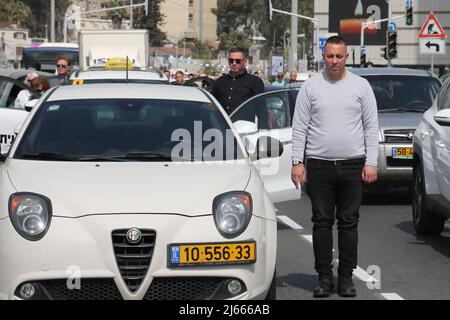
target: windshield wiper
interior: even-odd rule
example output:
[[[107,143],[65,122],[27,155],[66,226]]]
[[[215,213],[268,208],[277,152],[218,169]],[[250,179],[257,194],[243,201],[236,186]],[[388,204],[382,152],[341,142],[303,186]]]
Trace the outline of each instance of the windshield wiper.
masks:
[[[21,156],[26,159],[48,160],[72,161],[75,161],[79,159],[75,156],[71,154],[58,153],[44,152],[38,152],[40,153],[32,154],[22,154]]]
[[[427,107],[423,107],[417,108],[419,107],[413,108],[407,108],[403,107],[401,108],[394,108],[384,109],[380,109],[377,111],[381,113],[396,112],[409,112],[422,113],[429,109]]]
[[[184,158],[174,157],[170,154],[154,151],[150,152],[135,152],[126,154],[114,155],[100,155],[80,157],[78,161],[127,161],[131,160],[150,161],[171,161],[175,160],[182,161],[188,161]]]

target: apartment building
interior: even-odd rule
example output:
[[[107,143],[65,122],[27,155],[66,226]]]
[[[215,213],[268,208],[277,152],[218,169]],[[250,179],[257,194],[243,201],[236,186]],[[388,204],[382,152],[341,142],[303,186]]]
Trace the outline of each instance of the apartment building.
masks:
[[[175,42],[181,39],[191,40],[195,39],[203,42],[208,41],[213,42],[217,41],[217,17],[212,13],[212,9],[217,9],[217,0],[166,0],[161,3],[161,13],[165,16],[165,20],[161,27],[161,30],[166,33],[169,40]]]

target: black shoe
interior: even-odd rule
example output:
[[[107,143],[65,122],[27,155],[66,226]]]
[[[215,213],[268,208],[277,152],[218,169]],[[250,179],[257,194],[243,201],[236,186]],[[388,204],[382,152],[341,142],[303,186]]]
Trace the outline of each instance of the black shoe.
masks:
[[[342,297],[355,297],[356,295],[356,290],[352,281],[352,280],[351,276],[350,278],[339,278],[338,281],[338,294]]]
[[[328,278],[319,278],[319,283],[317,287],[314,290],[313,294],[314,298],[325,298],[330,296],[330,294],[334,293],[334,282],[332,279]]]

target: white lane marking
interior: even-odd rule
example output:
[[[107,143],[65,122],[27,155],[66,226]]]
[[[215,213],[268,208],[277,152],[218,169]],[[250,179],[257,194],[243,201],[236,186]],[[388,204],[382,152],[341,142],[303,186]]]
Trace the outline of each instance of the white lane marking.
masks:
[[[385,298],[387,300],[405,300],[405,299],[398,295],[399,294],[393,293],[381,293],[381,296]]]
[[[303,230],[303,227],[299,225],[294,221],[290,219],[290,218],[286,216],[281,215],[276,217],[283,223],[295,230]]]
[[[378,280],[370,275],[364,270],[358,266],[357,267],[353,272],[354,275],[364,282],[369,282],[371,283],[378,282]]]
[[[302,237],[312,244],[313,242],[313,240],[312,235],[303,235]]]

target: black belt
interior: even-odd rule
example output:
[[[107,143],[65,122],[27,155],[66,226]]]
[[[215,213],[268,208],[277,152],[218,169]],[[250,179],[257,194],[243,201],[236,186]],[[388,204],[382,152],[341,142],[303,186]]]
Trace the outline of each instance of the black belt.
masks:
[[[306,160],[312,163],[318,163],[326,165],[335,166],[355,165],[361,165],[365,164],[366,158],[358,158],[342,160],[325,160],[313,158],[309,158]]]

